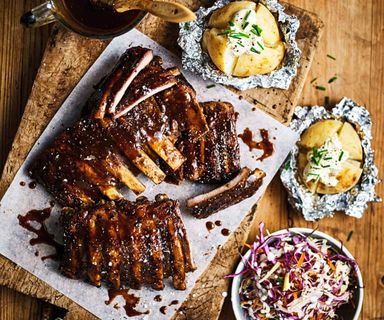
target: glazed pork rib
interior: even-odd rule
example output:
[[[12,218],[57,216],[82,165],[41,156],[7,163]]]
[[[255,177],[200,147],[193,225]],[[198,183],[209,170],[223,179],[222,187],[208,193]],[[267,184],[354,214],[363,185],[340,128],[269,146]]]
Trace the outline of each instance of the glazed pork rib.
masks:
[[[164,70],[161,65],[161,58],[156,56],[143,71],[138,74],[126,91],[121,101],[114,112],[110,114],[116,119],[124,115],[141,102],[152,96],[173,86],[178,82],[176,77],[181,73],[177,68],[173,68]]]
[[[124,53],[111,73],[104,79],[90,99],[91,109],[94,109],[93,102],[97,103],[95,118],[103,119],[106,113],[115,113],[116,107],[120,102],[129,86],[137,75],[150,63],[153,58],[153,52],[149,49],[138,47],[136,47],[128,50]]]
[[[227,181],[235,175],[240,169],[240,155],[239,146],[236,129],[236,115],[233,107],[230,103],[222,102],[207,102],[201,104],[209,129],[208,133],[196,142],[188,133],[184,134],[180,140],[178,145],[183,154],[187,157],[184,164],[181,168],[181,176],[192,181],[197,181],[203,183],[214,183]]]
[[[266,173],[259,169],[252,171],[249,168],[245,167],[241,169],[238,175],[226,184],[207,193],[192,198],[187,201],[187,207],[191,209],[194,216],[198,218],[206,218],[214,213],[236,204],[250,197],[255,194],[261,185]]]
[[[122,197],[118,189],[121,185],[125,185],[137,194],[144,191],[145,187],[136,177],[131,169],[131,165],[122,154],[114,142],[108,136],[100,122],[89,119],[84,119],[77,122],[73,127],[69,128],[59,135],[49,148],[45,149],[41,155],[34,161],[29,169],[32,177],[44,185],[54,196],[59,203],[65,206],[71,206],[94,203],[103,198],[114,200]]]
[[[102,118],[107,117],[116,119],[125,115],[135,106],[140,107],[140,102],[144,101],[150,97],[155,96],[158,103],[162,111],[171,119],[175,120],[178,124],[181,131],[189,131],[194,140],[196,140],[205,134],[208,130],[207,124],[201,108],[196,99],[196,92],[181,74],[178,68],[172,68],[164,69],[162,65],[162,59],[157,56],[153,57],[152,50],[139,47],[134,47],[127,50],[123,55],[115,68],[98,86],[95,92],[89,100],[85,109],[85,114],[92,114],[96,118]]]
[[[184,225],[181,218],[178,202],[169,199],[163,195],[159,195],[153,203],[144,198],[139,198],[135,203],[124,200],[117,202],[102,202],[97,205],[80,209],[64,208],[60,219],[64,229],[64,253],[61,270],[67,276],[73,278],[87,278],[93,285],[100,286],[103,280],[115,288],[126,286],[137,289],[144,285],[149,285],[157,290],[164,289],[164,279],[171,276],[175,289],[182,290],[186,289],[185,274],[195,269]]]

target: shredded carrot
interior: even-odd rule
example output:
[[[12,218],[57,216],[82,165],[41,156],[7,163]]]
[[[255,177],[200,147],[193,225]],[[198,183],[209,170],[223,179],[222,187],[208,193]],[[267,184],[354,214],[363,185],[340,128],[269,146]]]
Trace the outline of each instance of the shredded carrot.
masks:
[[[330,268],[335,272],[336,272],[336,268],[332,262],[331,262],[329,258],[327,261]]]
[[[293,292],[293,296],[295,300],[296,299],[298,298],[298,293],[297,292]]]
[[[298,268],[300,268],[304,261],[305,255],[303,251],[298,262],[297,267]]]
[[[259,298],[255,298],[254,303],[253,301],[252,307],[254,308],[258,305],[259,301]]]
[[[250,250],[251,248],[252,247],[248,244],[244,242],[243,245],[249,248]]]

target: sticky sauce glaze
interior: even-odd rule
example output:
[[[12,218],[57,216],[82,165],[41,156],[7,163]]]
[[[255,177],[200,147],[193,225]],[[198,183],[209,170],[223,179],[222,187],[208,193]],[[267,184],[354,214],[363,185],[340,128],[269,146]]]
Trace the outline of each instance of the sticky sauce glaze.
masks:
[[[140,300],[140,298],[133,295],[134,294],[129,294],[129,289],[109,289],[108,292],[109,299],[105,302],[106,305],[110,305],[114,300],[116,297],[121,296],[125,301],[125,303],[124,308],[127,316],[132,317],[141,315],[145,314],[149,314],[149,310],[142,312],[135,309]]]
[[[263,160],[269,157],[273,154],[274,148],[273,144],[269,139],[269,135],[267,130],[265,129],[259,129],[262,140],[260,141],[254,141],[253,139],[253,135],[252,131],[248,128],[245,128],[243,133],[238,135],[239,139],[240,137],[244,143],[248,146],[250,151],[254,149],[263,150],[263,154],[256,160],[264,161]]]

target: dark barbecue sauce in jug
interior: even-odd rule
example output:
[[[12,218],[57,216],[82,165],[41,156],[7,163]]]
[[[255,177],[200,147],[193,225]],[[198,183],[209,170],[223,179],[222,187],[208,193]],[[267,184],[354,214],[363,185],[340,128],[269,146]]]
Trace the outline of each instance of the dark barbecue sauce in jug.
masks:
[[[130,26],[133,27],[137,23],[139,18],[144,14],[138,10],[133,10],[122,13],[116,12],[112,7],[106,6],[99,6],[95,5],[89,0],[55,0],[55,4],[58,8],[59,15],[64,16],[64,19],[67,24],[78,32],[85,35],[104,36],[121,34],[127,30]]]

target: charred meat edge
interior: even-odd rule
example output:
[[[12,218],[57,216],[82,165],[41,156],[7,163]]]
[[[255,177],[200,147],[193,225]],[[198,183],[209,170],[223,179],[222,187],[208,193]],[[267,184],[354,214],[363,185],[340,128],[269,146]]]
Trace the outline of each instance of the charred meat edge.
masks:
[[[135,47],[127,50],[123,55],[114,69],[103,82],[100,89],[94,93],[96,96],[101,94],[96,112],[95,111],[94,118],[103,119],[106,113],[114,113],[117,105],[119,104],[126,91],[133,80],[151,61],[153,58],[153,52],[149,49],[139,47]]]
[[[241,169],[241,170],[237,176],[226,184],[209,192],[187,200],[187,207],[191,209],[194,216],[198,218],[205,218],[214,213],[229,207],[240,202],[245,199],[250,197],[256,193],[262,183],[263,178],[265,177],[265,173],[259,169],[252,171],[246,167]]]

